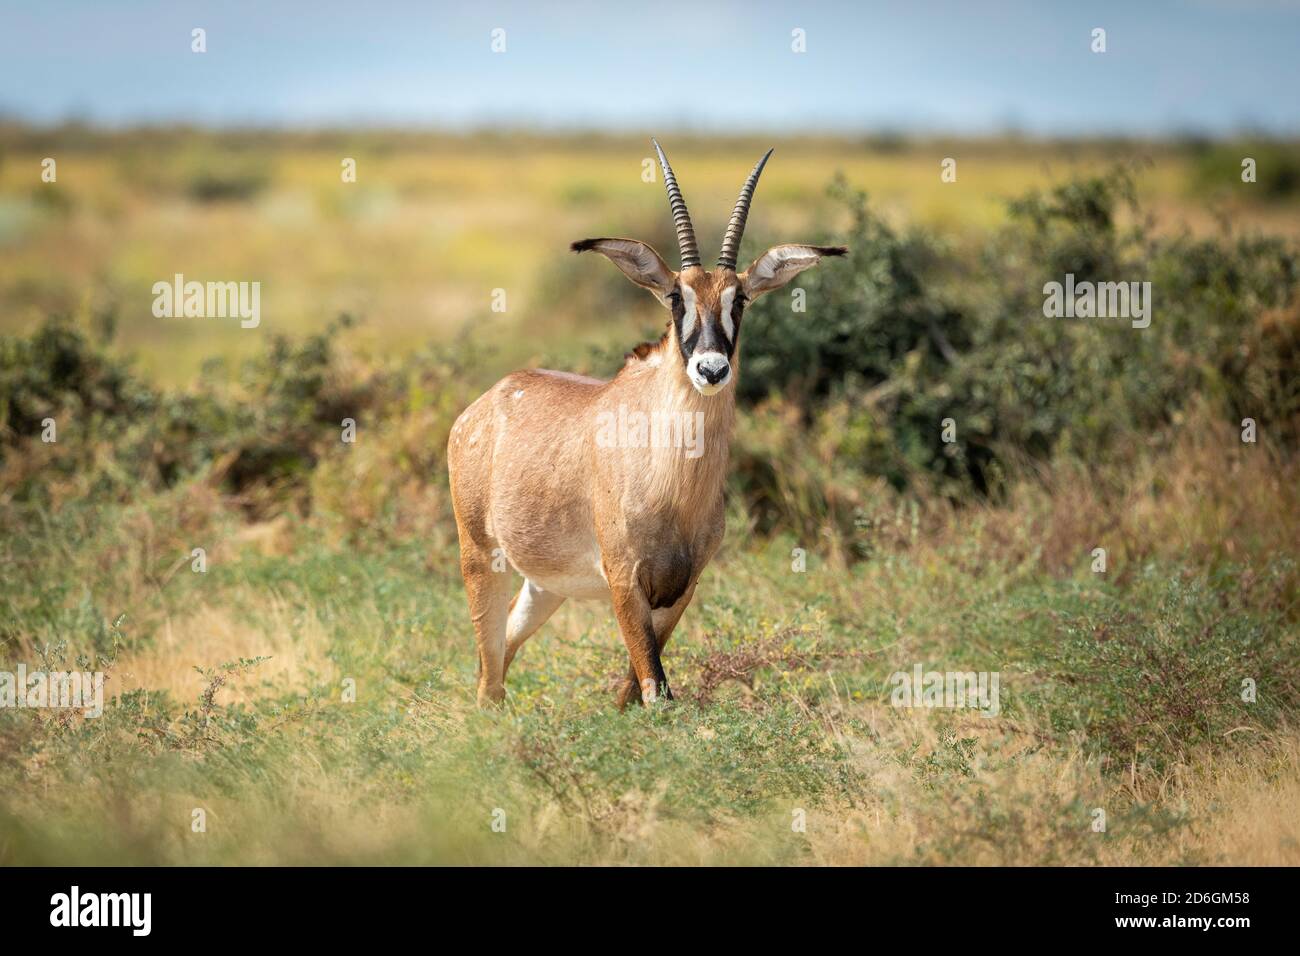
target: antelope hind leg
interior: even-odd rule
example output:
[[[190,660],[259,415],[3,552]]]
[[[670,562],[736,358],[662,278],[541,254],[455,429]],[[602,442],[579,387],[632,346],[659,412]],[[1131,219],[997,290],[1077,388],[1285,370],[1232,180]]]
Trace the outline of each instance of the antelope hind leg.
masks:
[[[462,573],[476,638],[479,660],[477,700],[480,707],[503,701],[505,696],[504,681],[507,618],[510,604],[511,578],[510,573],[493,571],[491,557],[474,548],[468,549],[462,546]]]
[[[503,681],[511,663],[520,648],[553,614],[564,601],[564,597],[541,589],[526,579],[518,594],[511,602],[506,629],[506,642],[503,666]]]

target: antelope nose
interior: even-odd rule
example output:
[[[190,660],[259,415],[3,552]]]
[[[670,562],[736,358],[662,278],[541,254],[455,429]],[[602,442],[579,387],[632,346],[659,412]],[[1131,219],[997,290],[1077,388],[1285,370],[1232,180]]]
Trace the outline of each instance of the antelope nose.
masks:
[[[698,370],[704,379],[711,385],[716,384],[724,379],[729,372],[729,364],[725,358],[719,356],[703,358],[698,364]]]

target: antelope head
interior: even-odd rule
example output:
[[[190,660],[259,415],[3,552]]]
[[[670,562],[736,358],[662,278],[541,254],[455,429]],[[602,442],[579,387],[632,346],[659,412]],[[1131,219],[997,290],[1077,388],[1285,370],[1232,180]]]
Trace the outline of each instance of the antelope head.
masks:
[[[742,272],[736,273],[737,259],[754,191],[772,149],[757,162],[743,186],[728,223],[715,269],[708,271],[702,268],[691,218],[669,162],[656,140],[652,139],[662,170],[678,239],[680,268],[673,272],[655,249],[643,241],[625,238],[586,239],[570,245],[574,252],[594,250],[608,257],[631,281],[652,293],[672,314],[668,331],[669,351],[680,355],[682,371],[700,395],[716,395],[732,382],[742,316],[747,305],[764,294],[784,286],[799,273],[817,264],[823,256],[843,256],[847,248],[782,243],[767,250]]]

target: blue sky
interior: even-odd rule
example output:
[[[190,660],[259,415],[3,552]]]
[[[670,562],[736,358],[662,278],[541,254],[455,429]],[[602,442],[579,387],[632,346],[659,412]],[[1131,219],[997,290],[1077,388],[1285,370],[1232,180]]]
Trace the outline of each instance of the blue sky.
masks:
[[[0,0],[0,115],[47,123],[73,118],[110,125],[152,122],[313,126],[387,125],[456,126],[524,125],[560,128],[899,131],[977,133],[1016,129],[1035,134],[1230,132],[1241,129],[1300,135],[1300,0],[1073,2],[826,2],[444,3],[239,0],[103,0],[28,2]],[[208,53],[190,53],[191,28],[206,28]],[[1107,30],[1107,53],[1090,52],[1092,28]],[[506,53],[490,52],[491,30],[506,30]],[[791,30],[806,30],[807,53],[791,52]]]

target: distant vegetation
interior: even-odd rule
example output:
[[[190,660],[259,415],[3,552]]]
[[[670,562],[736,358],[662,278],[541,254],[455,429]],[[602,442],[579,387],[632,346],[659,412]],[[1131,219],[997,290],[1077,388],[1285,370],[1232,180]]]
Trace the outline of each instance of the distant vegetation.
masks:
[[[658,322],[653,303],[613,284],[592,285],[567,250],[570,241],[597,232],[631,233],[671,245],[661,184],[642,181],[641,162],[651,153],[645,137],[600,135],[551,137],[520,133],[288,132],[170,128],[105,131],[71,126],[45,130],[0,124],[0,331],[26,334],[49,315],[69,315],[88,327],[100,313],[117,315],[117,349],[138,356],[142,376],[174,386],[190,383],[209,358],[248,359],[262,350],[261,335],[240,334],[220,322],[154,321],[148,310],[150,285],[179,271],[199,280],[258,280],[264,285],[266,331],[300,337],[321,331],[341,311],[364,319],[356,340],[377,355],[397,355],[455,338],[465,326],[489,320],[500,349],[496,372],[585,346],[621,355],[638,322]],[[1071,179],[1103,177],[1118,159],[1129,163],[1151,236],[1219,237],[1226,224],[1236,233],[1300,237],[1300,195],[1276,190],[1298,154],[1294,143],[905,139],[893,135],[854,137],[718,137],[660,133],[680,173],[705,246],[716,243],[744,173],[765,147],[775,146],[751,224],[754,236],[774,240],[853,228],[854,205],[825,191],[832,173],[841,172],[848,190],[869,192],[872,215],[911,243],[973,266],[984,245],[1008,222],[1008,200],[1034,189],[1046,194]],[[631,324],[611,323],[598,307],[612,299],[631,304]],[[508,313],[487,312],[495,287],[509,291]],[[1258,183],[1241,183],[1241,157],[1257,158]],[[40,181],[41,161],[58,159],[57,185]],[[939,163],[955,157],[957,181],[941,182]],[[342,159],[356,159],[356,183],[341,182]],[[505,334],[542,327],[547,336]],[[935,292],[935,274],[924,274],[927,294]],[[574,293],[574,278],[598,297]],[[1117,225],[1130,224],[1122,207]]]
[[[956,257],[919,232],[897,232],[870,208],[865,195],[838,180],[831,192],[850,212],[850,227],[833,238],[850,245],[852,256],[800,278],[806,311],[797,311],[786,292],[761,301],[745,319],[740,395],[759,420],[787,420],[792,427],[768,432],[779,444],[741,442],[735,488],[767,529],[812,531],[828,519],[849,530],[854,519],[827,496],[881,477],[898,491],[941,494],[954,502],[1001,491],[1025,461],[1049,462],[1060,452],[1098,462],[1160,433],[1198,403],[1210,403],[1226,421],[1263,420],[1276,441],[1293,446],[1300,415],[1300,264],[1294,243],[1263,236],[1204,238],[1154,235],[1139,213],[1130,174],[1119,168],[1103,176],[1078,179],[1010,201],[1010,217],[973,262]],[[66,320],[51,319],[28,337],[6,337],[0,345],[0,454],[23,447],[47,415],[73,422],[100,444],[76,443],[82,457],[58,457],[53,464],[83,477],[94,461],[116,460],[116,474],[163,489],[222,461],[223,488],[232,492],[271,488],[287,493],[305,484],[345,416],[382,423],[410,408],[414,396],[440,396],[448,413],[490,381],[492,336],[481,333],[460,344],[428,347],[405,361],[362,366],[341,359],[340,337],[356,320],[344,314],[323,332],[298,341],[274,334],[265,353],[231,367],[212,363],[196,387],[177,393],[159,390],[91,338],[94,334]],[[1083,281],[1152,281],[1155,319],[1148,329],[1134,330],[1124,318],[1045,319],[1042,286],[1068,273]],[[800,489],[798,510],[788,511],[774,488],[777,467],[811,446],[833,459],[841,475]],[[576,269],[557,295],[582,296],[609,278]],[[10,490],[20,498],[50,494],[50,472],[44,467]],[[443,479],[440,442],[412,466],[434,482]],[[939,421],[953,419],[955,441],[943,442]]]

